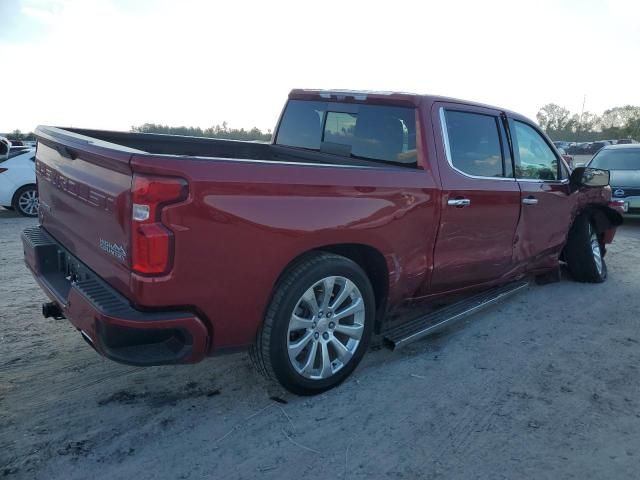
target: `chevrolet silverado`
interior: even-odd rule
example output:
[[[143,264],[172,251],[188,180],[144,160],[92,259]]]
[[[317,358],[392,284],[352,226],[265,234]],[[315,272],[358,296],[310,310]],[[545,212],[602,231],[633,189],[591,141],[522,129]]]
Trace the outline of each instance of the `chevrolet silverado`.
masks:
[[[608,274],[604,254],[622,220],[620,205],[610,199],[609,171],[582,167],[571,171],[546,135],[533,122],[518,114],[495,107],[435,96],[383,92],[292,90],[270,143],[39,126],[36,167],[40,203],[39,225],[22,233],[26,264],[52,301],[42,306],[45,317],[67,318],[95,350],[113,360],[137,366],[196,362],[216,353],[249,349],[257,369],[296,394],[314,394],[336,386],[354,370],[374,335],[393,348],[422,337],[523,287],[529,278],[555,279],[564,264],[576,281],[603,282]]]

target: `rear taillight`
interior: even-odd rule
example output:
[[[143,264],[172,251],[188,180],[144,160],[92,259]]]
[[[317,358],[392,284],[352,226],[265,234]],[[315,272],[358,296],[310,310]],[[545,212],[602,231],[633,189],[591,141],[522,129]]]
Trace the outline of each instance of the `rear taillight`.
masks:
[[[160,274],[169,270],[173,247],[173,233],[161,221],[161,211],[164,206],[181,201],[187,198],[188,190],[186,181],[181,178],[134,175],[132,187],[132,236],[131,247],[132,269],[138,273],[147,274]]]

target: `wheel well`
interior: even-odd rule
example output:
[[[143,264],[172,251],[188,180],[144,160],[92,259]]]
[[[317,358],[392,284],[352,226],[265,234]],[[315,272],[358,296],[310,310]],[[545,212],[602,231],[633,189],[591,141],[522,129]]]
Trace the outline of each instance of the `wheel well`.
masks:
[[[596,204],[588,204],[576,214],[569,229],[570,232],[577,218],[584,215],[594,224],[597,233],[601,235],[612,226],[617,226],[623,223],[622,215],[607,206]],[[566,261],[565,252],[566,244],[560,255],[561,260]],[[566,241],[570,240],[568,233]]]
[[[16,189],[12,197],[12,206],[16,199],[16,197],[20,191],[21,190],[26,187],[36,187],[37,189],[37,184],[33,183],[30,183],[23,185]]]
[[[381,252],[370,246],[362,244],[335,244],[319,247],[301,254],[291,261],[281,274],[278,281],[293,267],[300,261],[308,256],[318,252],[328,252],[348,258],[360,266],[364,271],[368,277],[373,287],[376,303],[376,318],[375,327],[378,332],[386,313],[387,301],[389,286],[389,275],[385,259]]]
[[[365,272],[369,278],[372,284],[376,298],[376,305],[377,309],[384,305],[387,297],[389,284],[388,279],[388,269],[384,257],[379,251],[372,247],[360,244],[341,244],[323,247],[317,250],[327,251],[350,259],[359,265]]]
[[[596,230],[599,234],[602,234],[612,226],[620,226],[623,222],[623,218],[620,213],[604,205],[587,205],[578,215],[586,215],[590,218],[594,225]]]

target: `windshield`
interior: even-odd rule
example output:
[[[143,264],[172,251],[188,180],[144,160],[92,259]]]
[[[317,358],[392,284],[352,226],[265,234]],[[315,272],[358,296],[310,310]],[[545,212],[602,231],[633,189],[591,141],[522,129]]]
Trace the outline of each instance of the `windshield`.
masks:
[[[636,149],[611,149],[601,150],[592,160],[589,164],[589,167],[611,170],[640,170],[640,148]]]

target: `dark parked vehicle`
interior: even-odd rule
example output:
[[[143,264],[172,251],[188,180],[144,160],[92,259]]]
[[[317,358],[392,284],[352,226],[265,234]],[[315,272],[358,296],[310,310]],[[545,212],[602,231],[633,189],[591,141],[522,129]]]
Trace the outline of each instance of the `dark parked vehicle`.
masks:
[[[561,141],[554,141],[553,144],[557,147],[555,148],[563,149],[566,151],[571,146],[571,142]]]
[[[619,145],[605,147],[589,162],[588,167],[605,169],[609,170],[611,175],[611,186],[613,194],[613,198],[623,202],[625,212],[636,215],[640,213],[640,144],[617,144]]]
[[[42,307],[45,316],[67,317],[92,347],[111,359],[136,366],[196,362],[215,353],[248,348],[258,369],[293,392],[310,395],[333,387],[349,376],[364,354],[374,331],[391,347],[403,346],[522,288],[529,277],[557,275],[561,257],[577,281],[602,282],[608,275],[604,255],[623,217],[612,202],[608,171],[580,167],[571,173],[549,139],[528,118],[502,109],[454,99],[410,94],[292,90],[270,144],[163,135],[116,132],[39,126],[36,162],[40,199],[40,226],[23,232],[25,262],[52,301]]]
[[[573,155],[584,155],[588,154],[588,151],[587,151],[591,144],[590,142],[581,142],[570,146],[567,150],[566,150],[568,154]]]
[[[585,151],[586,154],[594,154],[601,150],[603,148],[610,145],[610,143],[606,141],[598,141],[590,143],[586,148]]]

